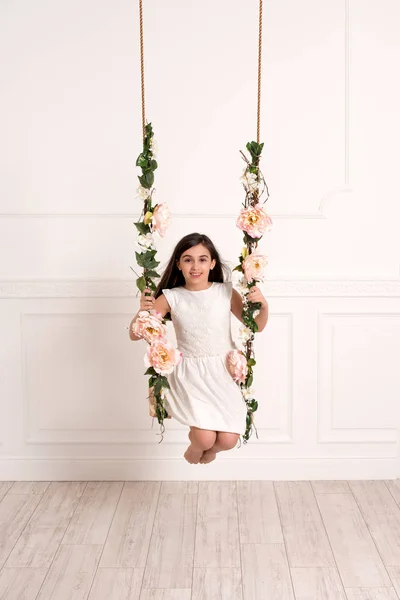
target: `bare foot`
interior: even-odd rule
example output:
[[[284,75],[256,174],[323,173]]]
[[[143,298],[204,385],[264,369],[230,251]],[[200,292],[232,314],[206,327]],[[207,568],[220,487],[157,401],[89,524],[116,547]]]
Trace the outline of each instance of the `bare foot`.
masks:
[[[194,449],[192,445],[190,445],[184,454],[184,458],[191,464],[198,464],[203,454],[203,450],[197,451],[199,450]]]
[[[216,458],[216,452],[211,449],[213,448],[210,449],[205,451],[202,456],[200,460],[200,463],[203,464],[207,464],[215,460]]]

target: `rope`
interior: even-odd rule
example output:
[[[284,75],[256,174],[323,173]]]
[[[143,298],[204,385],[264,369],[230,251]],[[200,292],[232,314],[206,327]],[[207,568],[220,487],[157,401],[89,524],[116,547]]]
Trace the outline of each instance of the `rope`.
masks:
[[[142,113],[142,128],[143,140],[145,137],[145,96],[144,73],[144,53],[143,30],[143,13],[142,0],[139,0],[139,7],[140,29],[140,47],[141,69],[141,91]]]
[[[262,55],[262,27],[263,5],[263,0],[260,0],[259,5],[259,34],[258,57],[258,88],[257,111],[257,143],[260,144],[260,115],[261,93],[261,77]]]

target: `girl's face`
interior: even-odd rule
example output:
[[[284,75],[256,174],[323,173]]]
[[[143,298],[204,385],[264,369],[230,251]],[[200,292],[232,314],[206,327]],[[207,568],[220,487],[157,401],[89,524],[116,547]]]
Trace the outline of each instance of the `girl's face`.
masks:
[[[211,259],[210,253],[206,247],[201,244],[199,244],[183,252],[177,264],[178,268],[182,271],[186,283],[192,286],[201,287],[208,282],[209,274],[210,269],[214,268],[216,261]]]

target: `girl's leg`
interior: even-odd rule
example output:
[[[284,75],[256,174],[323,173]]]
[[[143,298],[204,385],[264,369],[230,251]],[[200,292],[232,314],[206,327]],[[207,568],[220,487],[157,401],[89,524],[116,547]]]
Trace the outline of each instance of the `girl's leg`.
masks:
[[[232,433],[226,432],[217,432],[217,435],[215,443],[211,448],[205,451],[200,460],[200,463],[206,464],[215,460],[217,452],[230,450],[235,447],[239,438],[239,434]]]
[[[187,461],[192,464],[197,464],[205,451],[213,447],[215,443],[217,435],[215,431],[201,429],[194,427],[190,427],[189,438],[191,443],[185,453],[184,456]]]

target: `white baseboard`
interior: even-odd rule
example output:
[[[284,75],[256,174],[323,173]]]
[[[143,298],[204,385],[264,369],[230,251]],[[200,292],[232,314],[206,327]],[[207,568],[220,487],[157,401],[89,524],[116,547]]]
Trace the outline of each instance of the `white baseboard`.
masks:
[[[140,481],[223,480],[270,480],[274,481],[325,480],[370,480],[395,479],[400,475],[398,458],[302,458],[264,459],[250,458],[233,460],[220,457],[213,463],[208,465],[189,465],[181,458],[148,459],[100,458],[63,459],[7,457],[2,456],[0,460],[0,481],[96,481],[100,480],[115,481]]]

